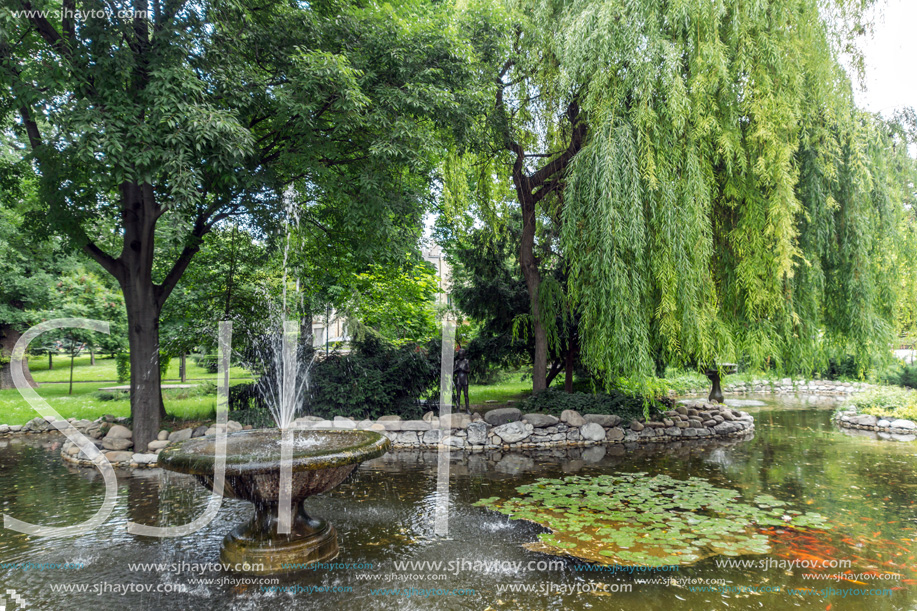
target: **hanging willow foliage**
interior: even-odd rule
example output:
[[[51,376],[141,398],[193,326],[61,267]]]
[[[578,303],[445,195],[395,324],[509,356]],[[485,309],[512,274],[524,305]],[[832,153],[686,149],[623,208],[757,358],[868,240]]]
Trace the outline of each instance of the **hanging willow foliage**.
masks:
[[[574,0],[562,2],[539,2],[532,20],[552,33],[539,41],[556,60],[557,78],[552,91],[574,92],[589,125],[589,140],[573,161],[563,195],[562,236],[570,264],[569,295],[579,308],[584,363],[606,377],[651,375],[657,354],[672,363],[742,359],[752,365],[774,364],[782,370],[809,370],[836,349],[854,353],[862,369],[890,347],[904,261],[900,249],[906,202],[913,200],[913,165],[901,130],[854,107],[849,79],[837,60],[840,43],[837,25],[855,22],[868,2],[826,4],[817,0],[671,0]],[[847,19],[832,23],[825,15],[841,15]]]

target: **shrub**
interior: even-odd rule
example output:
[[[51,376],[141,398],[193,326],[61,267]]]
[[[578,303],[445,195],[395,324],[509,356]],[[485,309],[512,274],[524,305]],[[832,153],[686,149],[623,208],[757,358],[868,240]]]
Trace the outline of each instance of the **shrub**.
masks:
[[[440,342],[434,340],[423,346],[412,344],[396,347],[373,333],[353,342],[353,352],[347,355],[332,354],[314,365],[311,372],[311,393],[307,411],[313,415],[329,419],[339,415],[360,419],[366,418],[373,419],[386,414],[395,414],[407,418],[419,417],[422,411],[418,401],[438,386],[440,371]]]
[[[902,386],[913,389],[917,389],[917,363],[903,366],[897,378],[896,383]]]
[[[258,384],[253,382],[235,385],[229,388],[228,407],[230,411],[239,411],[252,409],[268,411],[268,407],[258,390]]]
[[[218,372],[218,358],[214,355],[207,355],[201,354],[193,357],[193,361],[200,367],[204,369],[209,373],[214,374]]]
[[[850,404],[857,408],[858,413],[888,418],[900,418],[917,421],[917,391],[894,387],[881,387],[857,395],[851,398]]]
[[[118,382],[122,383],[130,379],[131,370],[129,354],[123,353],[118,353],[116,357],[116,371]]]
[[[601,394],[584,393],[580,392],[568,393],[558,389],[547,389],[522,402],[517,406],[524,412],[545,413],[560,416],[561,412],[568,409],[575,410],[583,414],[616,414],[626,421],[643,417],[645,401],[642,397],[631,396],[623,393]],[[662,411],[671,409],[673,403],[667,399],[649,400],[649,415],[651,419],[660,415]]]
[[[159,356],[159,360],[160,380],[164,380],[172,357],[161,351],[160,351]]]

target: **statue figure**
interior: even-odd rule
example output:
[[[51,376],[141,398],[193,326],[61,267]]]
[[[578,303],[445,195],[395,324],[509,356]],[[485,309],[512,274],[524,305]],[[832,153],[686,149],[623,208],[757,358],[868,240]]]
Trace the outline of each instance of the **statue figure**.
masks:
[[[453,375],[453,385],[456,408],[461,406],[461,398],[462,392],[464,392],[465,404],[465,411],[470,414],[470,409],[468,391],[469,384],[468,380],[468,376],[470,372],[470,364],[467,358],[465,349],[460,349],[457,354],[454,366]]]

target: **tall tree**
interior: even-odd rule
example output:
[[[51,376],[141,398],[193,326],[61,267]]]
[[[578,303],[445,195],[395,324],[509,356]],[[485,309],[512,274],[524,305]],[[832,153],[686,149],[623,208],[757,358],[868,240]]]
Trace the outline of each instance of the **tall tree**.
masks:
[[[272,0],[257,2],[122,0],[6,1],[0,11],[0,116],[18,115],[17,134],[28,147],[43,186],[44,219],[119,281],[126,302],[131,356],[131,403],[136,447],[142,449],[158,432],[162,403],[159,373],[159,317],[165,303],[208,233],[225,219],[236,216],[266,227],[279,218],[286,189],[292,184],[301,195],[300,208],[319,201],[350,221],[371,227],[378,245],[399,234],[399,217],[418,217],[417,175],[430,164],[435,145],[428,137],[435,128],[462,130],[466,120],[464,92],[474,81],[465,46],[442,8],[417,1],[394,8],[356,2],[293,4]]]
[[[894,322],[895,287],[900,270],[897,233],[913,166],[904,132],[854,107],[849,80],[837,58],[864,26],[862,15],[871,2],[840,0],[718,0],[702,3],[584,0],[536,2],[517,0],[505,15],[504,59],[494,67],[494,106],[488,117],[494,145],[489,157],[503,165],[502,175],[513,184],[522,218],[518,260],[528,288],[535,338],[534,390],[545,387],[548,349],[547,317],[541,311],[549,297],[537,252],[540,224],[554,219],[560,225],[561,249],[569,263],[568,297],[578,310],[583,363],[611,383],[620,375],[648,377],[664,362],[710,364],[722,359],[808,370],[832,349],[851,349],[863,365],[886,350]]]

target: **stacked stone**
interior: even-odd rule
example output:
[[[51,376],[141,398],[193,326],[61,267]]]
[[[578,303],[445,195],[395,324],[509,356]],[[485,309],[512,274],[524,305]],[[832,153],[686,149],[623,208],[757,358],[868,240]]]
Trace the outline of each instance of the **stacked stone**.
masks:
[[[861,382],[846,382],[826,380],[794,380],[790,378],[784,378],[778,381],[756,380],[749,382],[739,382],[727,384],[723,387],[724,392],[737,393],[760,393],[791,394],[795,393],[808,394],[835,395],[849,395],[869,389],[872,385]]]
[[[891,419],[879,418],[873,415],[863,414],[858,414],[855,408],[851,406],[835,413],[834,419],[839,426],[846,428],[873,431],[877,433],[878,437],[898,441],[912,441],[917,440],[917,423],[906,419]]]
[[[171,432],[164,430],[160,431],[156,440],[149,443],[146,452],[133,452],[132,431],[120,423],[127,419],[104,416],[94,421],[75,420],[71,423],[72,429],[85,435],[113,466],[124,468],[152,468],[157,466],[159,453],[171,443],[205,435],[215,435],[219,427],[199,426],[195,428],[187,428]],[[62,444],[61,455],[64,460],[82,466],[90,466],[94,464],[82,449],[69,439]],[[227,421],[226,430],[230,432],[253,428],[250,426],[243,427],[239,422]],[[66,429],[57,428],[63,432],[73,432]]]
[[[523,414],[518,408],[501,408],[490,411],[483,415],[450,414],[444,423],[431,411],[421,420],[405,421],[389,416],[375,424],[379,427],[368,427],[385,432],[395,447],[415,448],[436,447],[442,444],[473,451],[516,448],[533,449],[563,446],[584,446],[630,442],[667,442],[687,438],[743,436],[754,429],[754,418],[748,414],[719,404],[697,401],[665,413],[660,421],[636,420],[625,424],[617,415],[593,414],[583,415],[574,410],[565,410],[559,418],[545,414]],[[308,422],[308,426],[321,423]]]

